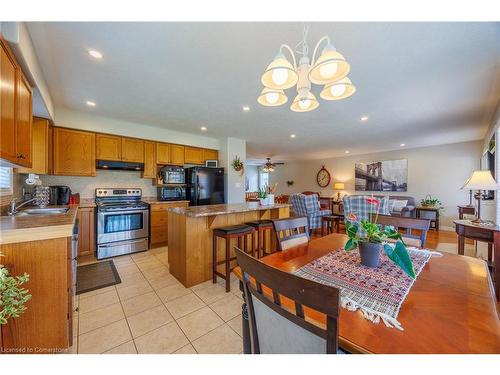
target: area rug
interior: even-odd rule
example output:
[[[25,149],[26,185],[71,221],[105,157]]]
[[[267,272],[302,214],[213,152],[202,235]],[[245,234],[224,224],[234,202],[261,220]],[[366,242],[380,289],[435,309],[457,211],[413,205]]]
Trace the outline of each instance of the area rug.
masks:
[[[108,261],[98,262],[77,267],[77,290],[76,294],[81,294],[113,285],[121,283],[121,280],[112,259]]]
[[[351,311],[360,310],[365,318],[375,323],[379,323],[381,319],[389,327],[395,327],[400,330],[404,330],[397,318],[401,307],[415,280],[408,276],[382,252],[381,257],[381,265],[377,268],[371,268],[361,265],[358,249],[348,252],[340,249],[315,260],[294,272],[298,276],[338,288],[341,293],[341,306]],[[441,256],[440,253],[414,248],[407,248],[413,264],[417,278],[425,265],[433,255]]]

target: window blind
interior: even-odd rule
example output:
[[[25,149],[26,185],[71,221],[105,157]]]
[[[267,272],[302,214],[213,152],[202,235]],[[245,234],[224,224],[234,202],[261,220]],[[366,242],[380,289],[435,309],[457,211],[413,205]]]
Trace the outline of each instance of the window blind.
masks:
[[[11,194],[12,192],[12,168],[6,167],[0,167],[0,191],[3,193],[7,194]]]

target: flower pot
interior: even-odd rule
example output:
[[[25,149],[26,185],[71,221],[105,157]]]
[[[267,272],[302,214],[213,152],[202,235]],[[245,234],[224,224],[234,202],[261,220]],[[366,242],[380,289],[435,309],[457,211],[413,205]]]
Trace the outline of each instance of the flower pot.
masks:
[[[360,242],[358,248],[359,246],[359,251],[361,262],[364,266],[375,268],[380,265],[380,254],[382,250],[383,245],[378,243]]]
[[[259,198],[260,204],[264,206],[267,205],[268,205],[268,198]]]
[[[267,197],[268,202],[266,203],[269,205],[274,205],[274,196],[275,198],[274,194],[268,194]]]

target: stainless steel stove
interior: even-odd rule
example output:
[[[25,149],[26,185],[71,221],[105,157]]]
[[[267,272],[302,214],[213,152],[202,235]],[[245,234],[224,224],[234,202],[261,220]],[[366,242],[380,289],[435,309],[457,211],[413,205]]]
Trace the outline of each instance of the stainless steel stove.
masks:
[[[97,223],[97,259],[101,259],[148,250],[149,232],[149,204],[141,201],[142,195],[142,190],[138,188],[129,188],[125,189],[115,188],[97,188],[95,192]]]

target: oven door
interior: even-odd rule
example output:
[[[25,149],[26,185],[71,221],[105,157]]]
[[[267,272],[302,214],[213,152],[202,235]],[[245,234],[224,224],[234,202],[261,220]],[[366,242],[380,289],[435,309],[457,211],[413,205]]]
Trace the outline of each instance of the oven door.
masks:
[[[97,239],[98,244],[108,243],[118,241],[148,237],[149,227],[149,209],[144,209],[127,210],[119,211],[118,210],[108,211],[102,210],[98,212],[97,229],[98,238]]]

